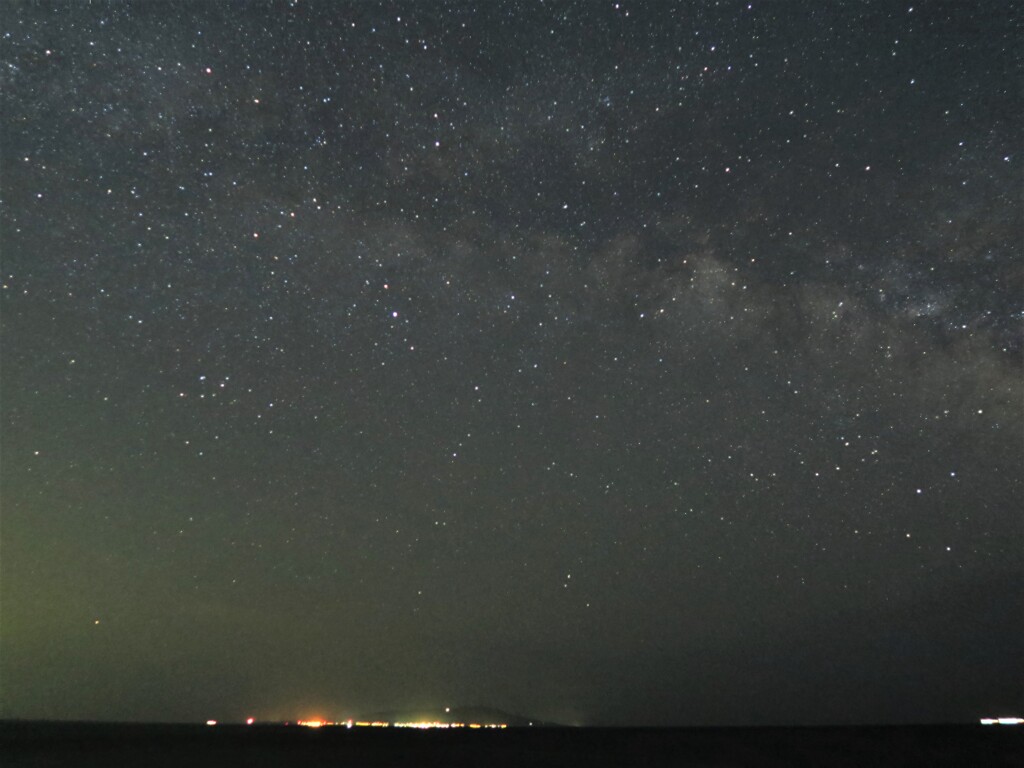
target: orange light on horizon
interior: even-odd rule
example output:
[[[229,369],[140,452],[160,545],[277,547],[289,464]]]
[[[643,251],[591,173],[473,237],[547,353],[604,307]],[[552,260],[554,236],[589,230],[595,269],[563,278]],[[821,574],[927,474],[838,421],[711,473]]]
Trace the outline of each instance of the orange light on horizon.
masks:
[[[305,721],[301,720],[297,722],[300,725],[311,728],[320,728],[325,724],[324,721],[318,720],[313,720]]]

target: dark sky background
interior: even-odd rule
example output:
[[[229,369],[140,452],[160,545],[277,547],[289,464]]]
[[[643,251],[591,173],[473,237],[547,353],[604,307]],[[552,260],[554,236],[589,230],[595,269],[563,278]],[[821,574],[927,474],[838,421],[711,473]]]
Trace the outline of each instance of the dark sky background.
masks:
[[[581,724],[746,724],[946,721],[1015,713],[1024,705],[1022,297],[1020,19],[1015,2],[594,2],[244,3],[5,3],[0,24],[2,132],[2,717],[163,720],[342,717],[376,709],[477,704]]]

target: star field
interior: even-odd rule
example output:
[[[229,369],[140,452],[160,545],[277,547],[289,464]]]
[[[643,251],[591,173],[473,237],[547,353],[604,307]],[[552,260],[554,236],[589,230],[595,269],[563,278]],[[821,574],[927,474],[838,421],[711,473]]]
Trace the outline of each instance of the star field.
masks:
[[[378,709],[479,703],[566,722],[633,724],[951,722],[1021,705],[1022,357],[1020,18],[1010,3],[643,3],[553,2],[15,4],[0,18],[2,423],[3,717],[185,720],[343,716]]]

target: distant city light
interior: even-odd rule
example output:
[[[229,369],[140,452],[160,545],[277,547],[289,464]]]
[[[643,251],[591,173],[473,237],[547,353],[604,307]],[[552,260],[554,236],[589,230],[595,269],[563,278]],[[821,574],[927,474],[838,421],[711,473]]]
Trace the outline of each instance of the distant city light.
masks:
[[[501,729],[507,728],[507,724],[501,723],[482,724],[476,723],[467,724],[459,722],[419,721],[415,722],[395,722],[392,727],[401,728],[430,729],[435,728],[447,729],[452,728],[467,728],[478,729],[482,728]]]
[[[386,728],[441,729],[470,728],[475,729],[507,729],[507,723],[474,723],[431,721],[388,722],[382,721],[355,721],[351,719],[336,722],[328,720],[318,719],[314,720],[299,720],[295,721],[297,725],[311,728],[319,728],[331,726],[343,726],[347,728],[357,727],[364,728]],[[251,726],[254,722],[254,718],[247,718],[246,723]],[[214,725],[217,721],[208,721],[208,725]]]
[[[982,718],[979,722],[983,725],[1019,725],[1024,724],[1024,718],[1016,717],[1002,717],[998,718]]]
[[[206,725],[209,726],[213,726],[217,725],[217,721],[212,719],[206,721]]]
[[[254,718],[250,717],[248,719],[247,717],[246,724],[248,725],[252,725],[254,722]]]

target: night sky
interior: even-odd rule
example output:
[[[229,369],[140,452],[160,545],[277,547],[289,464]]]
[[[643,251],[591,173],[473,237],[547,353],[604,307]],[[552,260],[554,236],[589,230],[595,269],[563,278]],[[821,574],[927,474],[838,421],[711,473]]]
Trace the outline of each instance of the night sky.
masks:
[[[950,721],[1017,713],[1023,703],[1024,439],[1020,16],[1013,2],[423,2],[411,3],[5,3],[0,21],[2,319],[2,710],[2,717],[162,720],[340,718],[373,710],[480,704],[570,723],[677,725]]]

